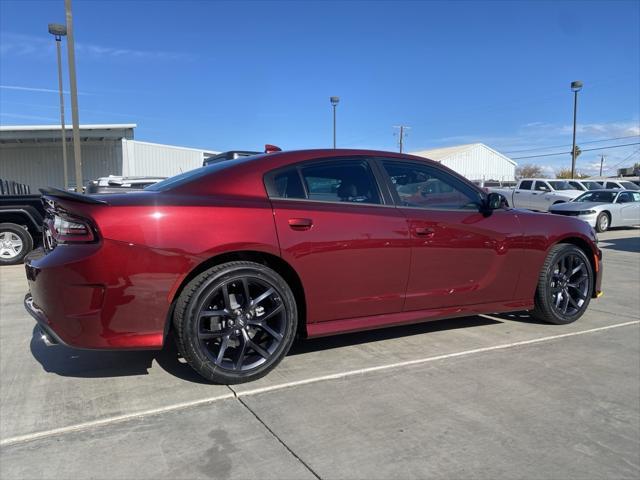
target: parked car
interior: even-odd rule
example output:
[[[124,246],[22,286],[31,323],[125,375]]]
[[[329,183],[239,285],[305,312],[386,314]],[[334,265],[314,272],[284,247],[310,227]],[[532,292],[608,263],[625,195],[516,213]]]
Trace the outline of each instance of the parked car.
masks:
[[[570,201],[582,194],[584,190],[578,190],[568,182],[564,180],[536,179],[521,179],[518,183],[515,188],[488,188],[489,191],[501,194],[506,200],[507,205],[517,208],[521,208],[539,211],[547,211],[551,205]]]
[[[0,195],[0,266],[21,263],[26,255],[41,242],[43,220],[45,212],[40,195]]]
[[[139,176],[131,176],[131,177],[111,175],[107,177],[101,177],[96,180],[89,182],[85,190],[86,194],[107,193],[126,193],[130,191],[143,189],[160,181],[165,179],[167,177]]]
[[[613,227],[640,225],[640,191],[616,189],[609,190],[598,190],[585,193],[572,202],[552,206],[550,212],[555,214],[578,217],[591,225],[599,232],[603,232]]]
[[[577,190],[585,191],[596,190],[604,189],[604,187],[598,182],[594,180],[580,180],[570,179],[566,181]]]
[[[599,181],[604,188],[609,189],[621,189],[636,190],[636,191],[640,190],[640,186],[633,182],[629,180],[623,179],[603,179]]]
[[[81,195],[50,189],[43,191],[48,208],[46,249],[30,255],[25,265],[29,288],[24,305],[50,341],[92,349],[160,349],[171,333],[184,359],[202,376],[217,383],[240,383],[260,378],[277,365],[290,348],[295,336],[314,337],[475,314],[529,310],[536,319],[563,325],[577,320],[600,291],[602,268],[595,232],[588,224],[575,218],[502,208],[500,195],[488,194],[448,168],[424,158],[389,152],[332,149],[284,152],[238,158],[190,171],[128,195]]]

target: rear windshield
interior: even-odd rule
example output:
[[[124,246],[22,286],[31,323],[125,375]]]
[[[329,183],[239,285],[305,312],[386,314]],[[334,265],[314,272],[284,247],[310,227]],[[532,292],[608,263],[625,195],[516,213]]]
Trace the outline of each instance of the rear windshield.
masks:
[[[254,155],[253,157],[241,157],[234,159],[218,162],[191,170],[166,179],[145,188],[144,191],[157,191],[159,192],[171,190],[207,176],[216,174],[216,173],[226,169],[231,168],[256,158]]]

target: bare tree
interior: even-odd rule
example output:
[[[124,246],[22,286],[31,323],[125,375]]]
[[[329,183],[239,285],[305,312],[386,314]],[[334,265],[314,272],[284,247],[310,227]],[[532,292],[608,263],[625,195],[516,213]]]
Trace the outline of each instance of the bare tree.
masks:
[[[561,169],[557,171],[556,172],[556,178],[563,179],[570,179],[572,178],[571,173],[571,169],[567,168],[563,169]],[[589,175],[582,174],[582,173],[577,172],[576,171],[575,176],[576,179],[580,179],[589,177]]]
[[[526,178],[543,178],[546,176],[542,172],[541,166],[532,164],[525,164],[516,168],[516,172],[515,174],[517,179]]]

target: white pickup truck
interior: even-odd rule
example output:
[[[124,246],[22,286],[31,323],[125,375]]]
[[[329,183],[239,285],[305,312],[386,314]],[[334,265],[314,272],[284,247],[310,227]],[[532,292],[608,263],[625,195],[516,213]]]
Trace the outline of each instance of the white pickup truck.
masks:
[[[540,211],[548,211],[550,206],[559,203],[568,202],[581,195],[585,191],[578,190],[568,182],[564,180],[538,179],[521,179],[515,187],[511,188],[488,188],[489,191],[501,194],[505,197],[509,206],[516,208],[521,208]]]

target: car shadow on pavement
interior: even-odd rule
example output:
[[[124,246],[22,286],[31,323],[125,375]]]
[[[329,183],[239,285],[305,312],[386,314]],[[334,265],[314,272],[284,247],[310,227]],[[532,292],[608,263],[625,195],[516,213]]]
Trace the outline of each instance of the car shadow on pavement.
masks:
[[[490,314],[490,317],[509,321],[513,321],[525,323],[553,326],[553,324],[539,320],[533,318],[529,312],[525,311],[521,311],[517,312],[513,312],[494,314]]]
[[[612,250],[626,252],[636,253],[640,253],[640,235],[635,237],[624,238],[614,239],[602,239],[600,246],[603,250]]]
[[[34,327],[30,347],[33,356],[42,366],[45,371],[66,377],[89,378],[99,378],[144,375],[148,374],[154,360],[166,372],[181,379],[197,383],[209,383],[201,377],[190,367],[180,359],[174,341],[170,337],[162,350],[132,351],[103,351],[74,349],[63,345],[58,345],[47,347],[41,339],[41,335],[38,328]]]
[[[438,331],[489,325],[503,323],[499,320],[478,316],[464,317],[419,323],[379,329],[304,340],[299,340],[294,343],[288,355],[295,355],[336,348],[380,341],[434,332]]]

